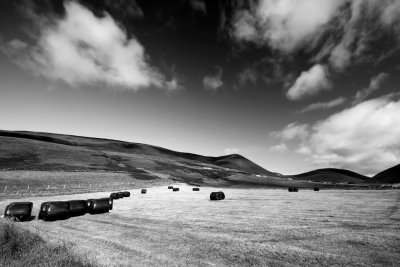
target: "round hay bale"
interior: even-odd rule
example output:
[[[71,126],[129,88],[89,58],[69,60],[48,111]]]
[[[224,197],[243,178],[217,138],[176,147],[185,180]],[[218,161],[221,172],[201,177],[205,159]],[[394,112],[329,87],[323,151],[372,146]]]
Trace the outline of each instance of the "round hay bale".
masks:
[[[41,208],[40,209],[38,218],[43,220],[45,221],[49,221],[64,220],[70,218],[70,204],[69,202],[61,201],[56,201],[52,202],[45,202],[41,204]]]
[[[317,187],[316,187],[312,190],[317,191],[321,190]]]
[[[13,202],[9,204],[8,204],[5,209],[4,216],[5,218],[14,220],[15,221],[27,221],[31,220],[31,216],[33,204],[32,202]]]
[[[195,188],[197,187],[193,188],[192,187],[192,191],[200,191],[200,188]]]
[[[168,189],[173,189],[175,187],[171,186],[168,186]]]
[[[116,193],[119,198],[124,198],[124,193],[122,192],[118,192]]]
[[[93,214],[98,214],[110,212],[109,211],[110,204],[109,199],[111,198],[103,198],[101,199],[92,199],[90,202],[88,213]]]
[[[122,192],[124,195],[124,197],[130,197],[130,192],[128,191],[124,191]]]
[[[113,208],[113,199],[111,198],[102,198],[100,199],[105,199],[109,201],[109,210],[112,210]]]
[[[111,193],[110,196],[110,198],[117,199],[119,199],[119,195],[116,193]]]
[[[221,200],[225,199],[225,194],[221,191],[217,191],[219,192],[212,192],[210,195],[210,200]]]
[[[181,190],[178,188],[173,188],[174,193],[175,192]]]
[[[71,200],[69,201],[68,201],[70,205],[70,217],[73,217],[85,215],[87,212],[88,207],[87,206],[87,201],[85,200]]]
[[[293,188],[292,192],[298,192],[298,188],[294,187],[296,188]]]
[[[147,189],[142,189],[141,192],[141,194],[146,194],[147,193]]]

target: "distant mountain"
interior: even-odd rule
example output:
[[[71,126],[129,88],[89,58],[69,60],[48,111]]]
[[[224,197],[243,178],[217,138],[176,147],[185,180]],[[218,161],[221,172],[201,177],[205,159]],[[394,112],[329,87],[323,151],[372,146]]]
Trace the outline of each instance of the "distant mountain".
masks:
[[[264,177],[276,175],[264,169],[241,155],[235,154],[217,157],[210,157],[189,153],[179,152],[151,145],[96,138],[47,133],[17,131],[0,131],[0,169],[56,170],[60,171],[98,171],[125,172],[138,179],[156,179],[160,177],[166,177],[184,182],[201,183],[213,181],[228,181],[228,177],[237,174],[241,174],[249,176],[261,175]]]
[[[381,172],[372,177],[372,178],[370,181],[374,183],[400,183],[400,164],[395,166]]]
[[[296,180],[311,181],[316,182],[320,182],[343,183],[362,183],[367,181],[371,178],[348,170],[332,168],[325,168],[323,169],[319,169],[304,173],[290,176],[284,176]]]

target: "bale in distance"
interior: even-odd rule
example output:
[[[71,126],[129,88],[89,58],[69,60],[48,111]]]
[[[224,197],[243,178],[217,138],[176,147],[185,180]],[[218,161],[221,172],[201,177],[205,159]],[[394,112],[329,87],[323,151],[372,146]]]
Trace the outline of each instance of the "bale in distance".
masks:
[[[221,200],[225,199],[225,194],[221,191],[217,191],[219,192],[212,192],[210,195],[210,200]]]
[[[192,191],[200,191],[200,188],[194,187],[196,188],[192,188]]]
[[[68,201],[70,205],[70,217],[75,217],[85,215],[87,212],[87,201],[85,200],[71,200],[69,201]]]
[[[53,202],[46,202],[42,203],[40,209],[38,218],[43,220],[45,221],[49,221],[64,220],[70,218],[70,204],[69,202],[61,201],[55,201]]]
[[[317,191],[321,190],[317,187],[316,187],[312,190]]]
[[[298,188],[294,187],[291,187],[287,189],[289,190],[287,191],[292,192],[298,192]]]
[[[5,218],[12,219],[16,221],[27,221],[31,220],[31,216],[33,204],[32,202],[13,202],[9,204],[8,204],[5,209],[4,216]]]
[[[179,191],[179,188],[173,188],[173,190],[174,192]]]
[[[128,191],[124,191],[122,192],[124,195],[124,197],[130,197],[130,192]]]
[[[119,195],[116,193],[111,193],[110,196],[110,198],[117,199],[119,199]]]
[[[119,198],[124,198],[124,193],[122,192],[118,192],[116,193]]]
[[[90,203],[88,213],[92,214],[100,214],[109,212],[110,208],[110,198],[104,198],[100,199],[94,199],[90,200]]]
[[[146,194],[147,193],[147,189],[142,189],[141,192],[141,194]]]
[[[173,189],[175,187],[171,186],[168,186],[168,189]]]

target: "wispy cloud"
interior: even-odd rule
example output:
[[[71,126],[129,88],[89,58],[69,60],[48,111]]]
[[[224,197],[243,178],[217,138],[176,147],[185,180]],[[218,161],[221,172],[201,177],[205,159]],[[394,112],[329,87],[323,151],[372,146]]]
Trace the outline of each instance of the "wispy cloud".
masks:
[[[287,97],[291,100],[298,100],[306,96],[314,95],[324,90],[330,90],[331,86],[327,76],[327,72],[325,67],[319,64],[315,64],[311,69],[307,71],[303,71],[286,93]]]
[[[203,83],[204,89],[212,91],[215,91],[222,87],[224,83],[223,84],[222,78],[223,70],[221,67],[217,66],[216,67],[217,73],[214,75],[205,76],[203,79]]]
[[[344,97],[340,97],[333,100],[327,102],[323,102],[313,103],[307,106],[300,110],[300,113],[304,113],[317,110],[323,110],[328,109],[339,106],[345,103],[346,102],[346,98]]]
[[[225,148],[223,152],[225,155],[234,154],[238,154],[240,151],[240,149],[233,147],[227,147],[229,148]]]
[[[370,82],[368,87],[358,91],[357,92],[354,98],[353,104],[357,104],[363,101],[369,96],[373,93],[381,88],[382,83],[390,76],[386,73],[379,73],[379,74],[371,78]]]
[[[161,88],[173,88],[173,80],[168,83],[160,72],[149,64],[149,59],[143,46],[134,37],[128,38],[126,32],[109,14],[105,13],[103,17],[97,17],[90,11],[76,2],[66,2],[65,7],[65,17],[43,18],[36,15],[33,20],[39,30],[34,46],[29,45],[17,39],[10,42],[2,50],[21,66],[31,70],[37,75],[53,80],[63,81],[72,86],[79,84],[104,84],[122,89],[135,91],[141,88],[153,86]]]
[[[270,147],[270,151],[275,152],[283,152],[287,151],[288,148],[287,147],[285,143],[283,143]]]
[[[202,0],[189,0],[189,3],[191,7],[195,10],[204,14],[205,16],[207,13],[206,3]]]

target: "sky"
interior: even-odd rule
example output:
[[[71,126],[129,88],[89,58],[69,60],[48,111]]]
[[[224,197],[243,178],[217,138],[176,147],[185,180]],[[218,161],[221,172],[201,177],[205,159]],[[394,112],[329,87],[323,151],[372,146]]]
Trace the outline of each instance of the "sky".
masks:
[[[178,0],[174,1],[132,0],[30,0],[2,0],[0,7],[0,129],[48,132],[106,138],[150,144],[175,150],[211,156],[239,153],[268,170],[285,174],[294,174],[325,167],[344,168],[366,175],[373,175],[400,162],[400,0],[266,0],[250,1],[228,0]]]

